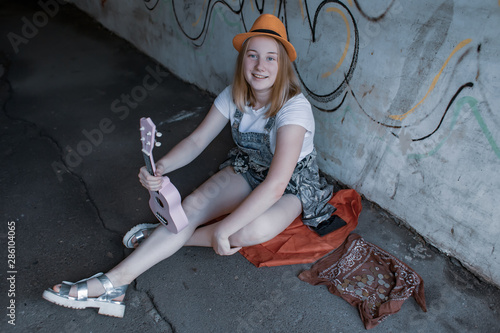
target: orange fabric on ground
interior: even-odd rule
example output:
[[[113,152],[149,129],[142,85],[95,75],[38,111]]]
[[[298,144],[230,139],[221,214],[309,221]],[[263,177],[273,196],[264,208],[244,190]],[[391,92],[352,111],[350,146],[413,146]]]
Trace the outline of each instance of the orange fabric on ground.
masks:
[[[258,245],[242,248],[239,252],[257,267],[265,267],[306,263],[311,263],[331,252],[341,245],[346,239],[351,231],[355,229],[357,225],[359,215],[362,209],[361,201],[361,197],[355,190],[347,189],[334,193],[329,203],[336,207],[337,211],[333,214],[344,220],[348,224],[341,228],[322,237],[320,236],[303,224],[300,217],[293,221],[291,225],[276,237],[269,241]]]

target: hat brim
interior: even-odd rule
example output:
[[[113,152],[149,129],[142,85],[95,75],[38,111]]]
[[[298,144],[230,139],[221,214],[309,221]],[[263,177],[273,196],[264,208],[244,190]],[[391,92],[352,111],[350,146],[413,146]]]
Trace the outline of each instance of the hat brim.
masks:
[[[240,52],[243,44],[246,40],[252,37],[259,36],[266,36],[271,37],[275,39],[280,42],[285,48],[287,52],[289,58],[292,62],[296,59],[297,55],[295,49],[292,44],[285,39],[279,36],[274,35],[269,33],[261,32],[246,32],[248,33],[243,33],[236,35],[233,39],[233,45],[236,50]]]

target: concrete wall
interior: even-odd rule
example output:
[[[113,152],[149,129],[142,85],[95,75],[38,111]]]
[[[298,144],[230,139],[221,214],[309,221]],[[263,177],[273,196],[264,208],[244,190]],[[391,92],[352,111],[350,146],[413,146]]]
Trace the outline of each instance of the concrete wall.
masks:
[[[160,62],[179,77],[213,93],[221,91],[231,80],[236,53],[231,44],[233,35],[248,30],[259,13],[274,13],[285,22],[291,40],[299,53],[295,64],[305,92],[314,107],[317,124],[316,142],[323,171],[366,196],[401,219],[439,249],[457,258],[466,266],[491,282],[500,285],[500,148],[500,119],[498,107],[500,103],[500,1],[434,0],[408,1],[397,0],[293,1],[260,1],[74,0],[77,6]]]

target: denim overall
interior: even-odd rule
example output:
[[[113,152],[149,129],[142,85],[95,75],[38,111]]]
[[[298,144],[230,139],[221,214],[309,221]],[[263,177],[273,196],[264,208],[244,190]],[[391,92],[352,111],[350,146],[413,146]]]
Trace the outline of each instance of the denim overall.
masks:
[[[244,113],[236,109],[234,120],[231,130],[233,139],[237,146],[229,152],[229,159],[221,165],[221,168],[231,165],[236,173],[242,175],[246,180],[253,190],[266,178],[273,156],[271,149],[269,133],[275,124],[275,117],[269,118],[265,126],[265,133],[245,132],[239,132],[239,126]],[[320,177],[316,159],[316,150],[313,151],[297,163],[290,181],[284,193],[294,194],[301,200],[303,209],[302,220],[304,224],[315,227],[321,222],[328,219],[335,210],[333,206],[327,203],[331,198],[333,191],[333,186],[327,183],[325,179]]]

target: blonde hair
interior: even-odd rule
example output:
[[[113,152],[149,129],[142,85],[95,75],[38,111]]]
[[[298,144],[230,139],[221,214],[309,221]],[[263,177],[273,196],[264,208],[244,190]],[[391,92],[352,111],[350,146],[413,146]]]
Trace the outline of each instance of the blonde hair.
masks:
[[[279,42],[275,40],[278,46],[278,72],[272,89],[270,101],[270,107],[266,114],[266,118],[272,117],[277,114],[287,101],[301,92],[300,84],[284,46]],[[243,112],[246,105],[255,105],[256,101],[252,89],[245,79],[243,67],[244,58],[248,49],[248,43],[251,38],[245,41],[239,54],[237,60],[232,89],[233,100],[238,109]]]

